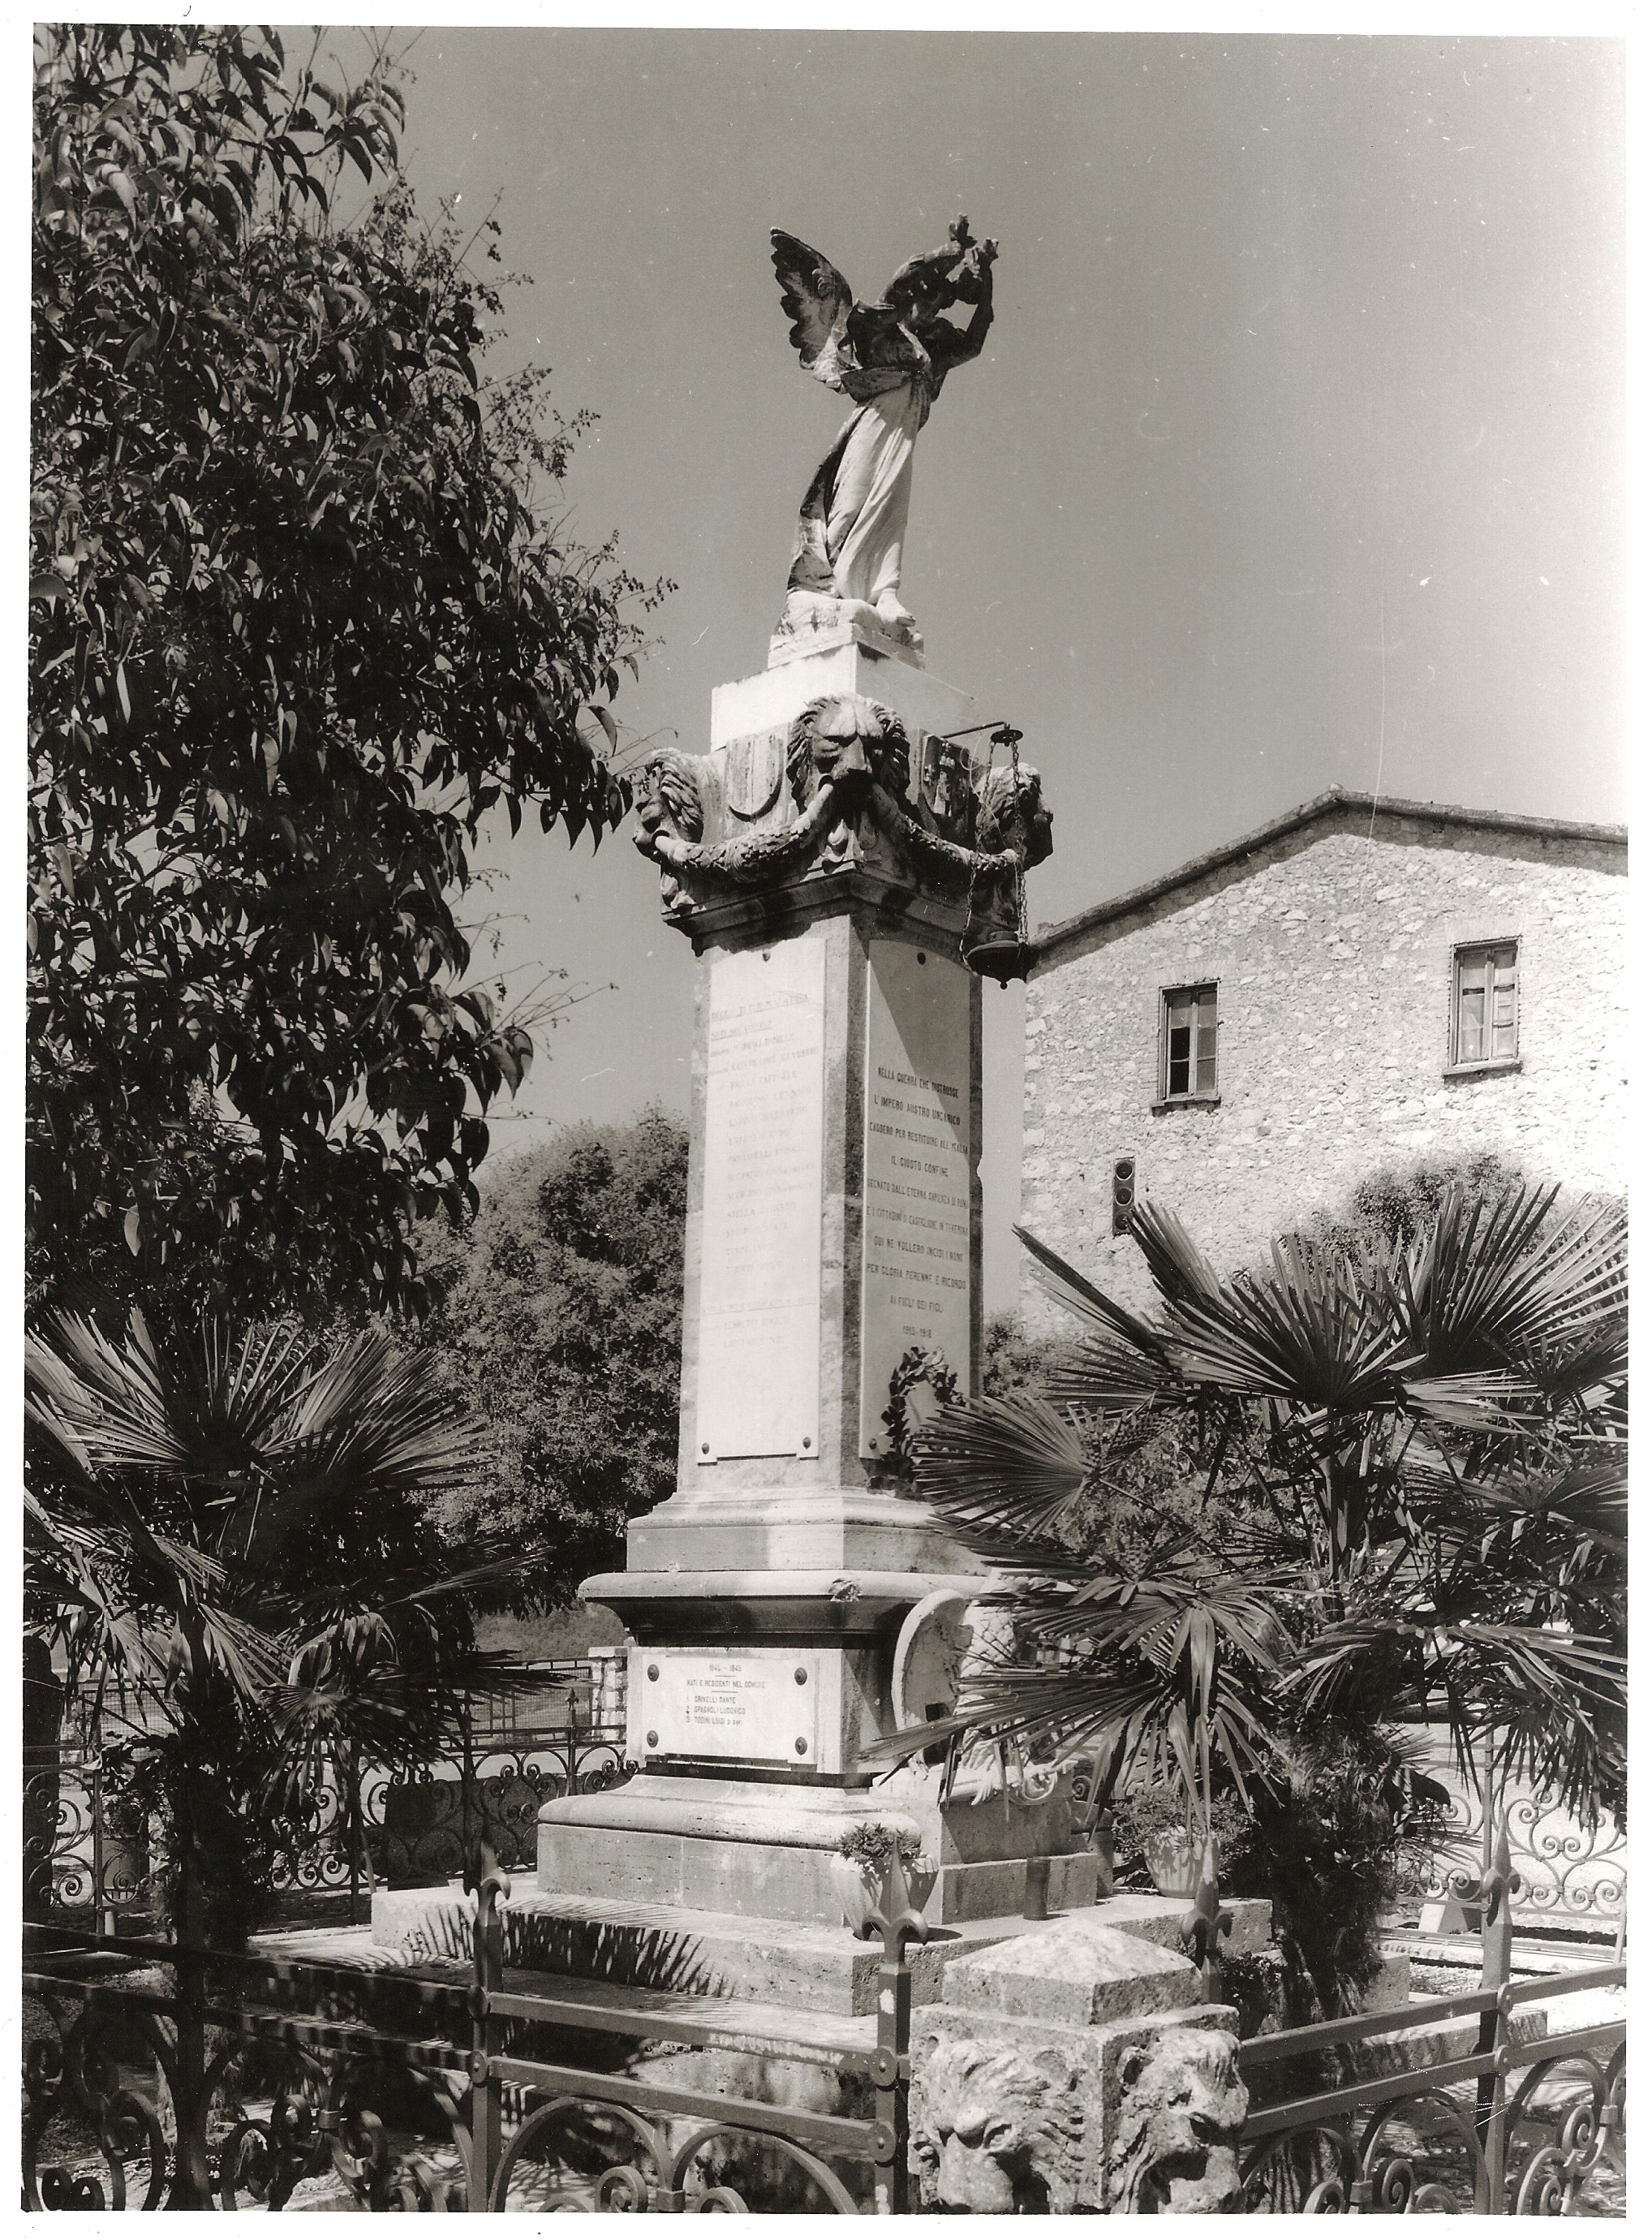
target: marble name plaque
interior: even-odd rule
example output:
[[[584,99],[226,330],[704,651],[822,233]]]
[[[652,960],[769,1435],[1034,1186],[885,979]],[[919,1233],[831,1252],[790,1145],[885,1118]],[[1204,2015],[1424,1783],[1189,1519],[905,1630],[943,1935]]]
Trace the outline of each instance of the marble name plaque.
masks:
[[[961,1397],[970,1390],[972,1132],[970,1067],[970,975],[952,960],[892,942],[873,942],[869,947],[866,1066],[860,1453],[869,1458],[889,1452],[889,1378],[911,1348],[938,1353],[956,1376]]]
[[[818,1761],[818,1659],[809,1651],[747,1648],[715,1650],[664,1648],[631,1650],[628,1694],[628,1755],[639,1763],[658,1757],[704,1757],[813,1769]]]
[[[807,936],[760,950],[716,955],[710,964],[695,1446],[701,1464],[734,1457],[819,1456],[820,1306],[824,1090],[825,947]]]

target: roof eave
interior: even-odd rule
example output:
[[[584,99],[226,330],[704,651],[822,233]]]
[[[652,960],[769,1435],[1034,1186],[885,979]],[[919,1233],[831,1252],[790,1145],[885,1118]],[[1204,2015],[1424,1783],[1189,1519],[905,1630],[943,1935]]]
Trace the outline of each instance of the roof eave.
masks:
[[[1254,831],[1056,925],[1040,929],[1030,972],[1033,977],[1049,968],[1075,941],[1145,910],[1182,888],[1190,887],[1308,826],[1340,816],[1369,816],[1373,831],[1383,823],[1420,821],[1550,839],[1577,841],[1626,850],[1628,828],[1537,817],[1376,796],[1333,788],[1276,818]]]

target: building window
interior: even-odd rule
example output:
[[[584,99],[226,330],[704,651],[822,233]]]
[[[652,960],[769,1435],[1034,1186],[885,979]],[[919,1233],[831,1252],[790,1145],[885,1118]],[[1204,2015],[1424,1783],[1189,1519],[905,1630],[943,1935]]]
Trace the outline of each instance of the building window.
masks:
[[[1215,1097],[1217,1093],[1216,1052],[1216,986],[1212,983],[1165,991],[1163,998],[1163,1058],[1162,1096],[1165,1102]]]
[[[1515,1060],[1518,1056],[1517,943],[1512,941],[1458,948],[1455,953],[1451,1065],[1455,1066],[1487,1065]]]

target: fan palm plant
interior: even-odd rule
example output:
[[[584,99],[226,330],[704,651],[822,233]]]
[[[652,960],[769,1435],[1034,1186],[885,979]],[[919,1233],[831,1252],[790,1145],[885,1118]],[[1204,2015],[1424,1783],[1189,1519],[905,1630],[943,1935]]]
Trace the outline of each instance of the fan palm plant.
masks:
[[[951,1718],[901,1739],[902,1751],[969,1734],[1096,1755],[1102,1799],[1131,1780],[1173,1781],[1208,1830],[1214,1784],[1248,1796],[1270,1776],[1270,1736],[1324,1724],[1444,1717],[1460,1762],[1529,1778],[1589,1817],[1621,1791],[1623,1743],[1626,1256],[1622,1214],[1591,1207],[1557,1219],[1554,1191],[1522,1185],[1484,1196],[1454,1190],[1412,1240],[1356,1254],[1299,1234],[1279,1237],[1263,1271],[1218,1277],[1169,1213],[1143,1203],[1132,1225],[1159,1296],[1156,1312],[1132,1315],[1025,1231],[1040,1284],[1081,1326],[1076,1344],[1038,1393],[965,1403],[932,1420],[915,1444],[917,1488],[1001,1577],[1018,1645],[1016,1662],[979,1676]],[[1143,1482],[1143,1441],[1174,1428],[1179,1469]],[[1122,1565],[1109,1550],[1121,1503],[1136,1510],[1136,1560]]]
[[[232,1334],[216,1323],[163,1346],[136,1312],[123,1339],[112,1341],[90,1319],[62,1317],[26,1345],[26,1553],[33,1623],[81,1676],[160,1708],[161,1730],[130,1751],[134,1795],[161,1815],[175,1909],[219,1937],[245,1933],[266,1894],[274,1844],[296,1837],[318,1764],[356,1744],[393,1763],[427,1753],[464,1686],[500,1683],[499,1663],[476,1650],[466,1590],[482,1573],[457,1570],[425,1513],[427,1501],[465,1480],[475,1449],[463,1420],[379,1335],[319,1345],[291,1331]]]

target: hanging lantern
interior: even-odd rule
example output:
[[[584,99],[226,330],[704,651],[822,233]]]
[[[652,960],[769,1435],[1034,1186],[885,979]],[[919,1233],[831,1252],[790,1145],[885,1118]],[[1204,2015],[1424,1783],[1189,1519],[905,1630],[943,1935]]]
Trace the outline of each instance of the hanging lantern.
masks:
[[[960,957],[969,970],[1006,988],[1012,978],[1024,981],[1037,951],[1027,937],[1024,859],[1017,849],[1010,877],[1011,890],[1006,897],[998,883],[1003,872],[996,867],[986,881],[985,896],[977,900],[977,879],[972,871],[969,886],[968,918],[960,944]],[[984,795],[991,782],[993,751],[1002,745],[1009,753],[1013,796],[1018,798],[1020,788],[1019,744],[1023,734],[1005,723],[992,730],[981,791]]]
[[[967,925],[961,943],[962,962],[979,977],[997,980],[1005,988],[1011,979],[1024,981],[1037,953],[1036,946],[1022,938],[1018,932],[993,920],[975,916]]]

